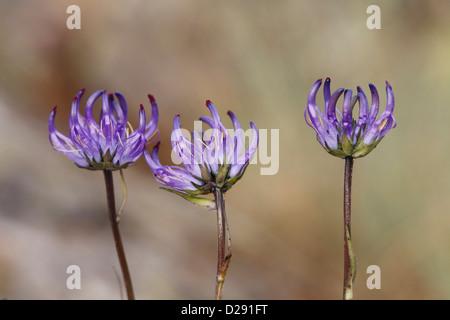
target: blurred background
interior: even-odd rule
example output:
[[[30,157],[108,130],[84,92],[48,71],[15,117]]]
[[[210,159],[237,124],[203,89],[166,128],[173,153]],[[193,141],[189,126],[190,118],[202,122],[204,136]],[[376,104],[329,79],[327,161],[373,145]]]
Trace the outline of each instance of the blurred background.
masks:
[[[368,1],[249,0],[213,1],[201,0],[131,1],[21,1],[1,0],[0,11],[0,299],[121,299],[120,272],[107,214],[103,173],[78,169],[68,158],[52,149],[48,140],[47,119],[52,108],[57,104],[56,128],[67,135],[71,101],[79,88],[86,88],[86,96],[97,90],[120,91],[128,100],[130,121],[136,128],[139,103],[150,113],[149,92],[156,97],[160,113],[161,163],[171,164],[169,139],[174,115],[180,114],[183,128],[192,129],[194,120],[208,114],[204,100],[211,99],[231,128],[225,112],[232,109],[246,129],[252,120],[262,129],[279,130],[279,171],[273,175],[261,175],[261,170],[269,164],[251,164],[242,180],[225,195],[232,240],[233,257],[224,287],[224,299],[342,299],[343,266],[343,160],[328,155],[318,143],[314,131],[306,125],[303,115],[309,90],[316,79],[330,77],[332,90],[360,86],[368,93],[369,82],[377,86],[383,109],[385,102],[385,79],[392,84],[396,101],[394,114],[398,125],[369,156],[355,161],[353,185],[352,222],[353,247],[359,261],[354,293],[355,299],[450,299],[450,126],[450,90],[450,2],[442,0],[375,1],[381,8],[381,30],[369,30],[366,26]],[[120,226],[137,299],[214,299],[217,231],[215,213],[194,205],[159,188],[143,158],[125,171],[128,199]],[[81,290],[66,289],[67,268],[72,263],[81,267]],[[68,30],[66,7],[74,4],[81,8],[81,30]],[[381,290],[368,290],[366,268],[377,264],[381,270]],[[118,205],[122,198],[119,173],[115,177]]]

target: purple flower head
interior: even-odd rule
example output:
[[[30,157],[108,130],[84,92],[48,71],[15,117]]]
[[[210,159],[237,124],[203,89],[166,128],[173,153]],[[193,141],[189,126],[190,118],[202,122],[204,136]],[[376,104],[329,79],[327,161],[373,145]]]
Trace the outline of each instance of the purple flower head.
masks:
[[[180,122],[180,115],[174,116],[173,129],[171,136],[172,149],[184,166],[162,166],[158,158],[159,143],[153,148],[151,155],[146,149],[144,152],[145,158],[157,181],[167,190],[175,193],[194,203],[214,208],[214,201],[199,196],[213,192],[217,187],[226,193],[243,175],[251,159],[256,152],[259,141],[259,134],[256,126],[252,121],[250,124],[252,133],[248,148],[245,148],[245,142],[244,133],[237,117],[231,111],[227,111],[234,128],[234,133],[230,133],[222,124],[219,114],[213,104],[209,100],[205,103],[213,117],[201,117],[200,120],[211,128],[205,131],[201,130],[193,131],[188,139],[183,133]]]
[[[51,112],[48,121],[49,139],[54,150],[63,153],[79,167],[91,170],[116,170],[125,168],[136,161],[142,154],[148,141],[157,130],[158,114],[158,108],[153,96],[148,95],[152,108],[151,120],[147,125],[145,111],[143,105],[140,106],[139,117],[139,126],[134,132],[127,120],[127,104],[124,97],[120,93],[110,94],[101,90],[94,92],[89,98],[86,103],[84,117],[80,112],[80,101],[86,89],[81,89],[74,98],[69,119],[69,137],[65,136],[55,129],[56,106]],[[101,97],[102,105],[98,122],[94,119],[93,112],[94,103]]]
[[[352,90],[337,89],[332,95],[330,89],[330,79],[327,78],[323,87],[324,103],[324,111],[322,113],[316,103],[316,95],[322,83],[322,79],[317,80],[310,91],[305,112],[305,119],[308,125],[316,131],[318,140],[321,144],[330,154],[343,158],[349,157],[358,158],[366,155],[373,150],[385,135],[392,129],[396,127],[396,122],[393,116],[393,111],[395,102],[391,85],[386,81],[387,104],[385,109],[377,119],[379,108],[379,96],[377,90],[373,84],[369,84],[371,95],[371,104],[370,108],[364,91],[359,87],[357,87],[357,92],[353,97]],[[359,113],[358,118],[354,119],[352,113],[357,101],[359,105]],[[337,102],[343,93],[343,102],[342,113],[336,106]]]

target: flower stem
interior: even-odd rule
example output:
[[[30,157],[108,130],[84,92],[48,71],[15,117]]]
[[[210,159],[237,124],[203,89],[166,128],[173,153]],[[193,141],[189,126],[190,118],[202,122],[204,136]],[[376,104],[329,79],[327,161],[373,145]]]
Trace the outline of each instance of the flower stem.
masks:
[[[353,161],[354,161],[352,157],[346,157],[345,160],[344,187],[344,279],[343,296],[344,300],[349,300],[353,299],[353,283],[356,273],[356,258],[354,254],[352,249],[351,238],[351,197],[352,181]]]
[[[130,275],[125,254],[119,230],[118,221],[118,217],[116,211],[113,178],[111,170],[105,169],[104,174],[108,206],[109,216],[113,234],[116,249],[121,268],[128,299],[129,300],[133,300],[135,299]]]
[[[116,216],[117,223],[119,223],[120,222],[121,214],[125,206],[127,199],[127,190],[125,182],[125,180],[122,169],[120,169],[120,173],[122,184],[123,198],[119,211]]]
[[[223,197],[223,193],[220,188],[216,188],[214,193],[217,212],[218,240],[218,259],[217,263],[216,286],[216,293],[215,300],[221,300],[222,298],[223,287],[227,270],[231,259],[231,240],[229,228],[226,216],[225,206],[225,202]],[[225,242],[225,236],[228,239]]]

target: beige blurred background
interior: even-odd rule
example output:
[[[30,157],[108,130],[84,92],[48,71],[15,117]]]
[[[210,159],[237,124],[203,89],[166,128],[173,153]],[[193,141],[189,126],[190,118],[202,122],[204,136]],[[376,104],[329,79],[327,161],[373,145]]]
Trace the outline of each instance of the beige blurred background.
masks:
[[[246,129],[252,120],[262,129],[279,129],[280,165],[277,175],[260,175],[261,163],[250,166],[243,179],[227,193],[227,210],[233,244],[233,257],[224,287],[224,299],[341,299],[343,272],[342,212],[343,160],[328,155],[317,142],[314,131],[306,125],[303,117],[308,91],[317,78],[331,77],[332,89],[363,87],[368,95],[368,82],[377,85],[383,107],[385,102],[384,80],[391,82],[396,100],[395,115],[398,125],[369,156],[355,161],[352,223],[353,243],[359,266],[354,293],[356,299],[450,299],[450,124],[450,25],[448,1],[377,1],[381,9],[381,30],[368,30],[366,8],[375,1],[240,0],[92,1],[1,1],[0,11],[0,299],[120,299],[119,268],[106,210],[106,198],[102,173],[79,169],[61,154],[53,151],[48,140],[47,121],[51,107],[58,105],[57,128],[66,134],[71,100],[79,89],[85,87],[88,95],[99,89],[122,92],[128,100],[130,120],[137,127],[138,106],[143,102],[149,115],[148,92],[156,96],[160,112],[161,162],[171,164],[169,140],[173,116],[180,113],[183,127],[191,130],[193,121],[206,114],[205,99],[212,100],[229,126],[226,111],[232,109]],[[143,158],[125,171],[129,195],[121,223],[121,230],[138,299],[210,299],[214,297],[217,231],[215,214],[159,189]],[[66,289],[67,267],[75,263],[81,267],[81,290]],[[68,30],[66,8],[74,3],[81,8],[81,30]],[[366,268],[372,264],[381,267],[381,290],[368,290]],[[122,199],[118,173],[115,177],[118,202]]]

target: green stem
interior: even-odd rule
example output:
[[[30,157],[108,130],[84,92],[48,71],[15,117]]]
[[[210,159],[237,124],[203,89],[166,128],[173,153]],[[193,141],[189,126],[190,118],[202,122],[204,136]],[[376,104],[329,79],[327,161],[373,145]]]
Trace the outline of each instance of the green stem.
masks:
[[[127,190],[125,182],[125,180],[122,169],[120,169],[120,173],[122,184],[123,198],[122,203],[119,209],[119,211],[116,218],[118,224],[120,221],[121,215],[123,210],[126,203],[127,197]]]
[[[353,161],[353,157],[346,157],[345,160],[344,187],[344,279],[343,296],[344,300],[349,300],[353,299],[353,283],[356,273],[356,258],[354,254],[352,249],[351,238],[351,197],[352,181]]]
[[[218,259],[217,263],[216,286],[216,293],[215,300],[222,300],[223,287],[227,270],[229,266],[231,259],[231,240],[229,228],[226,215],[225,206],[225,202],[223,197],[223,193],[219,188],[215,188],[215,199],[217,214],[218,238]],[[227,239],[225,242],[225,236]]]
[[[111,225],[116,249],[121,268],[128,299],[129,300],[133,300],[135,299],[129,270],[122,242],[118,224],[119,223],[115,205],[114,187],[113,180],[112,171],[105,169],[104,174],[106,190],[108,207],[109,217]]]

